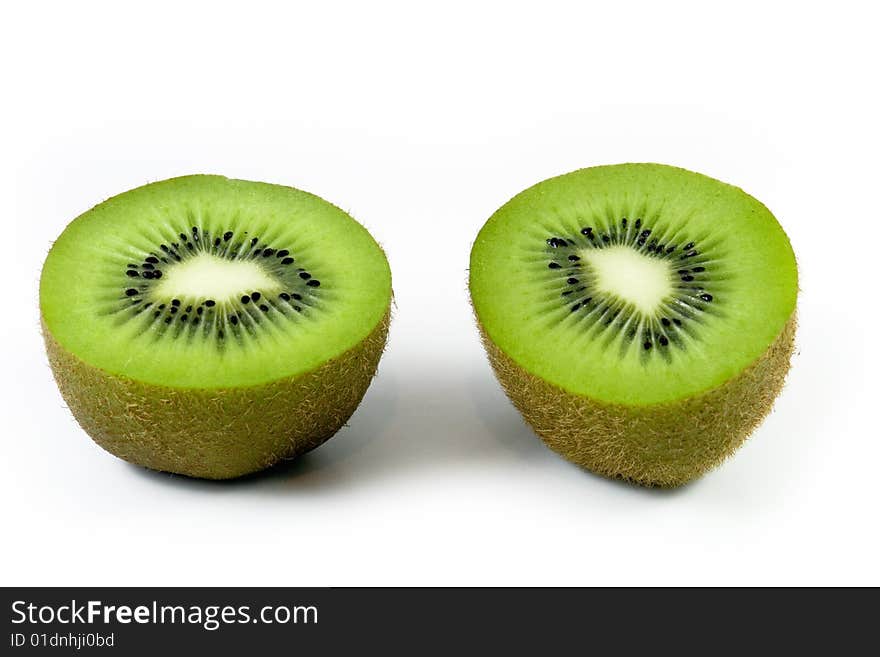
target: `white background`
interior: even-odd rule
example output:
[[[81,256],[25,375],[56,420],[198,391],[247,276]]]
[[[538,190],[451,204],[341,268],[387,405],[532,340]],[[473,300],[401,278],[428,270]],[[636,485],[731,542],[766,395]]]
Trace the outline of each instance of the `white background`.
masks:
[[[877,380],[878,322],[878,45],[869,3],[636,3],[543,2],[529,4],[311,3],[20,3],[0,16],[0,176],[3,236],[0,401],[2,416],[0,584],[252,584],[256,585],[469,584],[879,584]],[[51,377],[39,338],[37,284],[45,252],[69,220],[109,196],[151,181],[199,171],[300,186],[345,208],[370,229],[390,255],[398,308],[380,373],[348,427],[322,448],[290,465],[235,482],[212,483],[149,472],[123,463],[96,447],[70,417]],[[770,206],[792,238],[801,269],[799,346],[791,375],[773,413],[731,461],[692,485],[670,492],[641,489],[584,473],[543,448],[499,390],[479,346],[465,290],[469,246],[484,220],[513,194],[538,181],[585,165],[653,160],[691,168],[740,186]]]

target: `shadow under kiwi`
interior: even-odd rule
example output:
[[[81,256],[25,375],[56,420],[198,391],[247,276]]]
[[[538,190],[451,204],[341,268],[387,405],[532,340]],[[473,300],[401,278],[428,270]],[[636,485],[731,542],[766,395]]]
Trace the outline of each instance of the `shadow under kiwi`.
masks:
[[[504,455],[504,448],[488,436],[468,403],[469,388],[459,372],[413,363],[408,365],[405,377],[397,375],[391,368],[380,373],[367,392],[364,399],[345,427],[321,446],[295,459],[283,461],[266,470],[230,480],[212,481],[154,471],[132,465],[128,466],[140,475],[154,481],[190,489],[237,491],[243,489],[253,489],[272,494],[300,494],[345,490],[394,477],[418,476],[426,471],[492,462]]]
[[[297,458],[283,461],[263,471],[230,480],[206,480],[150,470],[129,464],[130,468],[139,475],[158,483],[194,490],[211,490],[213,494],[246,490],[272,495],[331,494],[397,477],[414,477],[446,469],[523,467],[560,468],[560,476],[581,476],[598,486],[656,497],[675,497],[695,484],[674,489],[646,488],[621,480],[608,479],[572,464],[550,450],[523,420],[501,389],[487,363],[481,361],[462,369],[425,362],[423,367],[409,368],[405,378],[392,371],[383,371],[373,383],[349,423],[323,445]],[[412,370],[423,373],[421,377],[412,377]]]

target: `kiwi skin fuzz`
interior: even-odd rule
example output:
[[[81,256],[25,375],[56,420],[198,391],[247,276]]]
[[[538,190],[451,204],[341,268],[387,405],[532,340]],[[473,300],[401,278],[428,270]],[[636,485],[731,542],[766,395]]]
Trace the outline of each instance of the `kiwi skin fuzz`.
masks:
[[[98,445],[121,459],[152,469],[207,479],[229,479],[262,470],[284,459],[290,459],[315,448],[333,436],[349,419],[362,399],[376,371],[386,342],[390,319],[390,308],[371,333],[353,348],[308,373],[258,386],[223,389],[187,389],[156,386],[117,376],[85,363],[58,343],[42,321],[43,335],[51,368],[63,398],[79,424]]]
[[[679,402],[644,406],[627,406],[606,403],[566,391],[524,370],[492,342],[478,321],[482,341],[495,374],[512,403],[547,446],[575,464],[606,477],[627,480],[644,486],[670,488],[692,481],[718,465],[735,451],[768,414],[785,381],[794,347],[796,316],[794,311],[783,329],[761,356],[739,374],[716,388]]]

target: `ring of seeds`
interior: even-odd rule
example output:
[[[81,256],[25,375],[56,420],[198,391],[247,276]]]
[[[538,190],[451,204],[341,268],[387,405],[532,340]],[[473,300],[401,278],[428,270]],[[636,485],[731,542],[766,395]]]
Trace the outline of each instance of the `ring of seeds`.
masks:
[[[315,306],[321,291],[321,282],[295,256],[291,245],[268,243],[257,236],[250,237],[244,231],[239,237],[234,230],[210,231],[199,226],[192,226],[170,239],[159,243],[121,270],[116,301],[111,311],[124,322],[145,318],[140,327],[142,332],[152,331],[157,339],[166,336],[177,338],[191,336],[197,332],[221,345],[226,340],[240,338],[245,331],[255,336],[265,323],[298,315]],[[250,278],[263,284],[241,294],[221,296],[200,293],[199,284],[189,285],[187,280],[212,273],[216,276],[225,265],[243,281]],[[176,277],[181,280],[177,290],[169,290],[168,281]],[[221,290],[225,286],[213,286]]]
[[[699,331],[702,316],[717,299],[713,287],[713,265],[718,259],[711,249],[702,249],[696,240],[679,238],[671,232],[649,225],[640,218],[630,219],[623,217],[605,226],[584,226],[575,234],[553,235],[546,238],[545,251],[548,257],[545,274],[556,287],[561,304],[577,317],[583,330],[592,331],[597,338],[605,332],[617,328],[626,343],[638,343],[647,356],[656,349],[687,348],[689,335]],[[622,280],[620,272],[626,270],[628,280]],[[643,279],[632,281],[633,271]]]

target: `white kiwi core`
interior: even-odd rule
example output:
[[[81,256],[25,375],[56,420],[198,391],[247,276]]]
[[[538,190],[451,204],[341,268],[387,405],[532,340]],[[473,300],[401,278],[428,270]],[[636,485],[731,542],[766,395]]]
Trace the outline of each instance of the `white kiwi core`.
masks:
[[[648,316],[653,314],[673,292],[673,273],[666,262],[637,252],[628,246],[613,246],[608,248],[598,249],[584,249],[579,252],[580,257],[591,267],[596,277],[596,285],[599,290],[631,304]]]
[[[235,300],[243,295],[258,291],[264,294],[275,292],[281,289],[280,283],[270,275],[255,261],[225,259],[207,253],[203,253],[167,268],[164,276],[155,289],[155,296],[163,298],[203,298],[212,299],[219,303]]]

